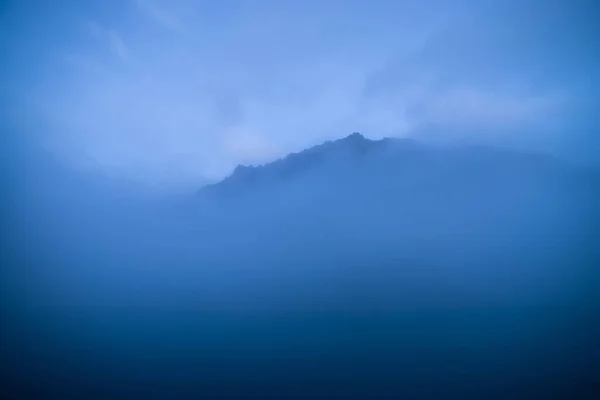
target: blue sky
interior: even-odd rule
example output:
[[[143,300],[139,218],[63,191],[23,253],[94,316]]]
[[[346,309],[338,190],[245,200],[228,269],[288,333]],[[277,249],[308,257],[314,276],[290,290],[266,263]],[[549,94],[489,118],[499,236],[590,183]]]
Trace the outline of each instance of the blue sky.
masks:
[[[218,1],[167,0],[57,1],[9,0],[0,4],[1,50],[6,56],[0,71],[4,120],[14,132],[29,136],[77,167],[168,187],[195,187],[205,179],[213,180],[224,176],[238,163],[261,163],[317,143],[359,131],[368,137],[435,137],[478,140],[538,149],[583,162],[594,161],[600,150],[598,103],[600,86],[600,28],[595,26],[600,16],[599,6],[592,0],[554,1],[437,1],[315,0],[301,1]]]

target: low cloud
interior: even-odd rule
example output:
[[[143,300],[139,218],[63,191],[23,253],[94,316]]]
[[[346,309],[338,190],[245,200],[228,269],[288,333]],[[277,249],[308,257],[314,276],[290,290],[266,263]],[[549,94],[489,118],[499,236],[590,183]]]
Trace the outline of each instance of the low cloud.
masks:
[[[270,161],[279,154],[279,150],[275,144],[267,140],[259,134],[242,128],[235,128],[225,133],[223,143],[224,150],[228,156],[235,160],[239,160],[240,164],[260,164]]]
[[[414,106],[420,110],[415,113],[418,119],[428,123],[434,123],[442,126],[472,128],[482,128],[491,127],[507,129],[534,124],[537,122],[542,123],[544,119],[561,110],[567,100],[555,94],[539,95],[531,95],[520,93],[512,94],[506,94],[466,87],[458,87],[443,92],[430,94],[419,104]]]

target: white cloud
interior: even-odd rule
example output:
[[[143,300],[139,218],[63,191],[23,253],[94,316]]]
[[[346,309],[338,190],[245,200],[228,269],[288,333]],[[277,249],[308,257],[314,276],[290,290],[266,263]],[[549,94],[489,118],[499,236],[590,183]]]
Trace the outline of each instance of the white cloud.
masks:
[[[171,9],[167,8],[167,2],[163,2],[159,0],[135,0],[136,6],[149,18],[159,25],[168,30],[178,34],[182,34],[188,31],[188,29],[179,16]]]
[[[279,154],[279,150],[274,143],[270,142],[258,134],[242,127],[243,128],[236,128],[224,133],[223,147],[229,156],[243,164],[260,164],[270,161]]]
[[[100,63],[82,54],[78,53],[68,53],[62,58],[66,65],[73,67],[80,71],[88,72],[94,74],[101,74],[106,72],[105,67]]]
[[[107,28],[94,21],[87,21],[87,27],[90,34],[98,40],[104,42],[112,53],[120,59],[123,60],[127,59],[130,51],[125,42],[116,30]]]
[[[122,59],[126,59],[129,54],[129,50],[127,46],[123,40],[115,30],[111,30],[106,33],[108,33],[108,37],[111,49],[118,57]]]
[[[554,94],[499,93],[494,91],[477,89],[473,87],[456,87],[436,93],[429,93],[427,97],[422,100],[420,116],[419,118],[428,122],[455,127],[484,127],[509,128],[542,120],[558,110],[567,102],[564,97]]]

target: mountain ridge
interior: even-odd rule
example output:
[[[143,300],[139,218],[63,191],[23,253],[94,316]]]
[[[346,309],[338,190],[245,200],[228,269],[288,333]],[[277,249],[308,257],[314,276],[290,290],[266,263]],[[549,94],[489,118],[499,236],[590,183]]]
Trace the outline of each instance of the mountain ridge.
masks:
[[[336,140],[327,141],[297,152],[290,153],[276,160],[260,165],[238,165],[229,176],[218,182],[204,186],[198,190],[198,194],[221,195],[232,196],[265,186],[290,184],[313,173],[318,180],[340,181],[342,175],[349,179],[348,174],[384,175],[389,174],[389,178],[405,176],[407,171],[413,170],[416,175],[418,169],[439,173],[452,170],[460,174],[473,175],[486,170],[494,175],[525,173],[539,173],[543,170],[553,172],[581,170],[575,166],[547,154],[533,153],[478,144],[440,145],[419,142],[411,138],[385,138],[377,140],[368,139],[357,131],[347,136]],[[368,162],[373,171],[359,171],[361,162]],[[374,171],[381,168],[388,171]]]
[[[293,152],[273,161],[258,165],[238,165],[230,175],[218,182],[206,185],[199,189],[198,193],[215,192],[226,187],[230,188],[237,185],[247,185],[266,177],[281,181],[292,179],[313,168],[320,163],[348,158],[356,160],[369,155],[378,150],[384,150],[394,144],[416,145],[415,140],[404,138],[385,138],[377,140],[368,139],[358,132],[351,134],[336,140],[328,140],[297,152]]]

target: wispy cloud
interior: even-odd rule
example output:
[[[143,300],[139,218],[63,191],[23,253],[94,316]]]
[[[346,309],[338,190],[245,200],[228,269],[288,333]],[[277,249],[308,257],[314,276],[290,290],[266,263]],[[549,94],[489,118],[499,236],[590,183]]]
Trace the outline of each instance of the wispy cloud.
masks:
[[[595,105],[599,90],[593,85],[600,70],[595,50],[577,30],[556,29],[556,22],[568,14],[557,13],[551,18],[539,13],[537,4],[506,8],[503,20],[476,2],[466,1],[442,7],[439,0],[408,0],[404,2],[320,2],[214,2],[207,0],[130,0],[76,11],[92,20],[73,27],[72,35],[63,34],[73,20],[47,19],[50,34],[46,43],[32,28],[24,43],[38,43],[42,50],[27,61],[51,64],[45,54],[66,54],[71,70],[52,74],[52,84],[14,73],[17,90],[34,93],[57,124],[53,132],[48,131],[57,147],[66,146],[71,157],[85,154],[105,166],[137,179],[186,180],[195,187],[197,175],[222,177],[239,163],[263,162],[357,130],[369,137],[418,135],[426,129],[452,138],[465,131],[489,141],[504,140],[513,132],[521,142],[532,132],[544,140],[577,134],[574,126],[596,133]],[[565,27],[574,22],[565,17]]]
[[[538,94],[532,95],[524,93],[500,93],[469,87],[458,87],[430,97],[425,108],[423,117],[433,122],[454,126],[473,127],[490,127],[488,126],[511,128],[546,118],[561,109],[565,104],[567,99],[556,94]]]
[[[106,68],[100,63],[96,61],[91,58],[79,53],[72,52],[67,54],[63,57],[63,61],[70,67],[74,67],[78,70],[82,70],[94,74],[100,74],[106,72]]]
[[[124,59],[128,57],[129,53],[129,49],[123,40],[115,30],[108,31],[108,36],[111,49],[119,58]]]
[[[97,39],[106,43],[111,52],[120,59],[124,60],[128,58],[130,52],[128,47],[125,42],[116,30],[107,28],[94,21],[87,21],[87,27],[91,35]]]
[[[250,131],[242,127],[232,129],[225,133],[224,138],[224,148],[227,154],[241,163],[246,164],[262,163],[271,160],[277,156],[280,152],[276,145],[255,132]]]
[[[168,30],[178,34],[182,34],[186,32],[187,28],[178,15],[172,10],[167,7],[167,3],[155,0],[134,0],[137,7],[149,18],[159,25]]]

